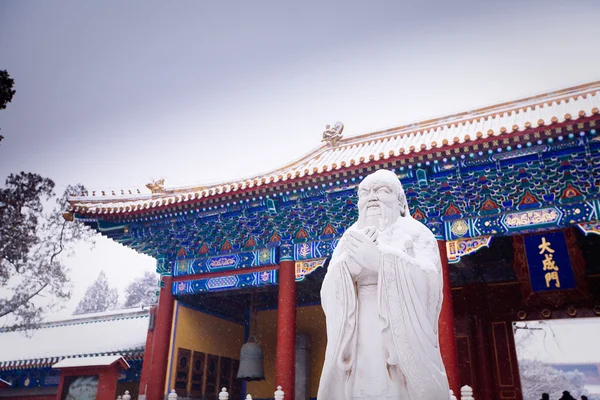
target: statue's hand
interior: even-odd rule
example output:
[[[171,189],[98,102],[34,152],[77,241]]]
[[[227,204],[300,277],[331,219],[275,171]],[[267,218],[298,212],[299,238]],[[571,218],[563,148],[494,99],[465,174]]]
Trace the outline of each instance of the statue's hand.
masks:
[[[363,231],[351,230],[347,232],[347,250],[349,254],[360,266],[376,271],[378,271],[381,256],[380,252],[375,243],[377,236],[377,231],[373,228],[367,228]]]

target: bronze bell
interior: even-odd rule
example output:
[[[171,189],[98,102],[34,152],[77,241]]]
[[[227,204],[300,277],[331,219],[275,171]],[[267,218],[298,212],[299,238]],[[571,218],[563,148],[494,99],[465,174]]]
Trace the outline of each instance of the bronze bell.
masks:
[[[263,353],[262,346],[256,342],[249,341],[242,346],[241,350],[239,367],[237,377],[239,379],[243,379],[247,381],[257,381],[264,380]]]

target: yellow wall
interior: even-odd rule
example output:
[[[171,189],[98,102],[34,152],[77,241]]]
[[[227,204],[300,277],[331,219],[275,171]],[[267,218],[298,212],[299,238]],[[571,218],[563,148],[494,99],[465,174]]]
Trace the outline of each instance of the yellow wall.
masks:
[[[310,360],[310,386],[309,397],[316,397],[322,367],[324,362],[326,342],[325,316],[320,305],[297,308],[296,322],[297,332],[308,335],[311,341]],[[277,310],[259,311],[257,319],[256,337],[263,346],[264,356],[265,380],[258,382],[249,382],[246,391],[256,398],[271,398],[275,389],[275,368],[277,333]]]
[[[311,344],[310,355],[310,384],[309,397],[317,397],[318,386],[325,357],[326,345],[327,341],[326,332],[325,315],[320,305],[314,306],[301,307],[297,309],[297,332],[309,335]]]
[[[240,351],[244,341],[244,326],[239,324],[218,318],[187,307],[180,302],[176,302],[175,306],[174,321],[172,329],[168,371],[167,388],[171,388],[174,386],[176,370],[172,364],[178,348],[183,348],[235,359],[239,359]]]

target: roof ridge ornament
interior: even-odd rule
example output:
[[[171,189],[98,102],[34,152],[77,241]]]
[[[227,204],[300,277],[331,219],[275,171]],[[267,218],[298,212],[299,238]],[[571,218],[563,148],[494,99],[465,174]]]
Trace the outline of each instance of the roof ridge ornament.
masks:
[[[342,137],[342,133],[345,125],[341,122],[337,121],[333,126],[327,125],[325,130],[322,135],[322,142],[327,142],[330,147],[338,147],[339,141]]]
[[[165,188],[164,186],[165,182],[165,178],[160,178],[162,179],[154,180],[150,183],[146,184],[146,187],[153,193],[151,194],[163,193],[165,192]]]

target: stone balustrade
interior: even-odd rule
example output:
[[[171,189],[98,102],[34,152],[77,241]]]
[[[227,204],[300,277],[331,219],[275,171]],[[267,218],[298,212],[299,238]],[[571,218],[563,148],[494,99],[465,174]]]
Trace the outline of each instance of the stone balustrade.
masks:
[[[452,390],[450,390],[450,400],[475,400],[473,396],[473,390],[470,386],[466,385],[461,388],[460,395],[460,399],[456,397]],[[284,400],[284,392],[281,386],[278,386],[276,391],[274,393],[274,400]],[[230,400],[229,394],[226,388],[222,388],[218,396],[218,400]],[[132,400],[128,390],[124,392],[126,393],[122,396],[118,396],[117,400]],[[168,395],[168,400],[174,400],[179,397],[173,388]],[[247,393],[246,400],[252,400],[252,395]]]

